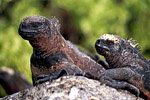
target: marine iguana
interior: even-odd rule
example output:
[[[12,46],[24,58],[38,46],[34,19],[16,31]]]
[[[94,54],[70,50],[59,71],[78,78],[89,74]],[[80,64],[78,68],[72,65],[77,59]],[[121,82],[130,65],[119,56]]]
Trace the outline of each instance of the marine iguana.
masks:
[[[139,90],[145,95],[146,95],[149,100],[150,100],[150,64],[148,60],[146,59],[141,55],[137,45],[134,40],[129,40],[120,38],[118,35],[114,35],[104,34],[96,41],[95,46],[96,50],[99,54],[104,56],[106,60],[109,65],[108,70],[107,70],[102,73],[98,75],[91,75],[91,77],[93,77],[97,79],[100,79],[101,82],[103,82],[112,87],[119,88],[123,88],[127,87],[136,91],[137,93],[137,97],[139,94]]]
[[[60,25],[58,21],[55,17],[51,17],[50,19],[40,16],[36,15],[38,16],[31,16],[24,18],[20,24],[19,29],[19,34],[23,39],[28,40],[31,45],[33,48],[33,53],[31,57],[31,66],[33,85],[35,85],[41,83],[45,81],[55,79],[65,74],[69,75],[76,74],[82,75],[82,72],[87,71],[93,73],[100,73],[104,71],[105,70],[102,65],[101,65],[96,62],[89,56],[84,52],[70,42],[65,40],[61,35],[60,32]]]

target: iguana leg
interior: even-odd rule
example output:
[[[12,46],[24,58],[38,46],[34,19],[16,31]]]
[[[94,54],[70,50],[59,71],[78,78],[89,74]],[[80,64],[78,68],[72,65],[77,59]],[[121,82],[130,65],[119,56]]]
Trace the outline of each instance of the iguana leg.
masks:
[[[131,78],[133,75],[134,74],[132,70],[128,68],[114,68],[116,69],[111,69],[107,70],[104,72],[100,74],[93,74],[89,72],[84,72],[84,76],[89,78],[98,80],[103,83],[104,83],[109,86],[115,88],[120,89],[127,88],[134,91],[135,93],[136,91],[136,96],[139,97],[140,92],[138,88],[133,85],[127,82],[131,79]]]
[[[71,63],[66,63],[63,68],[59,69],[58,69],[52,73],[48,74],[43,74],[38,76],[36,82],[35,80],[35,84],[33,85],[37,85],[47,81],[51,81],[58,78],[62,76],[73,75],[78,75],[82,76],[83,74],[82,70],[77,66]]]
[[[123,89],[127,88],[134,91],[135,93],[136,91],[136,96],[139,97],[140,93],[139,89],[133,85],[127,82],[123,81],[119,81],[115,80],[110,77],[106,76],[103,76],[100,80],[100,82],[104,83],[109,86],[117,89]]]
[[[101,59],[99,55],[95,54],[92,58],[93,59],[99,64],[101,64],[105,69],[109,69],[109,67],[108,63],[104,60]]]

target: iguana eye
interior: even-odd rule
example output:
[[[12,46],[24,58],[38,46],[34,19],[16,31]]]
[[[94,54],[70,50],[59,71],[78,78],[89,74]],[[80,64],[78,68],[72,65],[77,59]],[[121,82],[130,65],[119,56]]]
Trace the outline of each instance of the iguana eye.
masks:
[[[106,42],[110,45],[113,44],[113,41],[108,40],[110,41]]]
[[[42,23],[36,22],[37,23],[32,23],[31,26],[33,28],[42,28]]]
[[[113,43],[118,44],[119,42],[119,40],[117,39],[113,41],[115,42]]]
[[[101,41],[99,40],[97,40],[97,44],[100,44]]]

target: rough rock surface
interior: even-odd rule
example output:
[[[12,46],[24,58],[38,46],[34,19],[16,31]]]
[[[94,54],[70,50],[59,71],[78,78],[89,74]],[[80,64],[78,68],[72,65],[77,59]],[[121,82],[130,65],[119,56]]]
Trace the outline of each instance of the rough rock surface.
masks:
[[[0,100],[136,100],[136,97],[132,94],[126,91],[121,90],[117,90],[113,88],[109,87],[105,85],[100,84],[100,82],[93,80],[80,76],[65,76],[55,80],[54,80],[50,83],[51,82],[46,82],[32,88],[21,91],[12,95],[7,96],[1,99]],[[138,98],[138,100],[142,100],[144,99]]]

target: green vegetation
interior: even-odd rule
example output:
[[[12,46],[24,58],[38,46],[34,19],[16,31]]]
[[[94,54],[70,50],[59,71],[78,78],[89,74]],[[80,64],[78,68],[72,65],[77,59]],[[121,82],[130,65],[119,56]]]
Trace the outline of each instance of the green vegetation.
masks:
[[[32,49],[28,42],[23,40],[18,34],[18,28],[19,24],[23,18],[28,16],[35,15],[39,15],[47,17],[55,16],[60,20],[64,14],[60,14],[61,9],[62,10],[68,13],[69,19],[69,24],[78,30],[76,34],[79,37],[81,37],[78,43],[79,46],[88,52],[92,54],[96,53],[94,48],[94,44],[97,38],[101,35],[106,33],[115,34],[119,35],[124,38],[132,38],[136,40],[139,44],[141,48],[141,51],[144,56],[149,59],[150,57],[150,47],[149,43],[150,33],[150,0],[62,0],[7,0],[0,0],[0,66],[4,66],[11,67],[16,70],[25,74],[31,83],[30,61],[30,57],[32,52]],[[65,29],[67,30],[67,26]],[[63,22],[62,25],[63,27]]]

